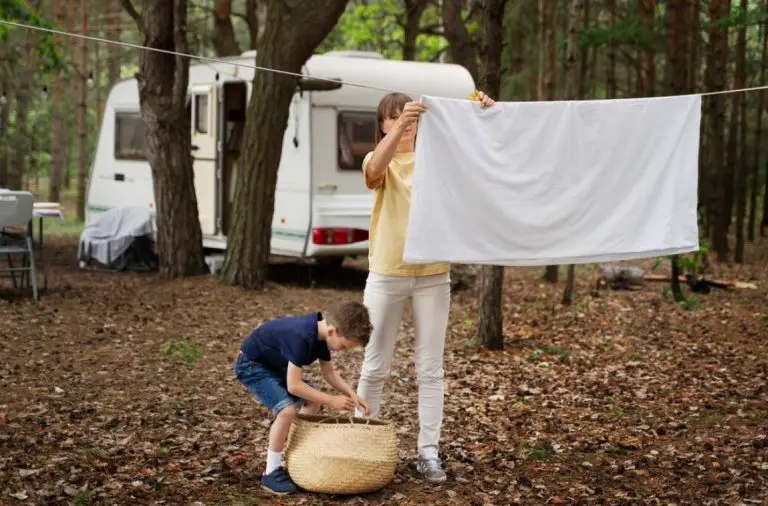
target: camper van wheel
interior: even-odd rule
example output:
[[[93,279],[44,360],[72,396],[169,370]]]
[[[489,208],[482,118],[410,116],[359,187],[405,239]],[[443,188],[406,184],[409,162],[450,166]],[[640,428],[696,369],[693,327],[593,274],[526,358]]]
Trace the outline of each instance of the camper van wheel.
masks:
[[[325,270],[337,270],[341,268],[344,260],[344,256],[337,256],[335,257],[330,257],[318,258],[317,262],[318,266],[323,268]]]

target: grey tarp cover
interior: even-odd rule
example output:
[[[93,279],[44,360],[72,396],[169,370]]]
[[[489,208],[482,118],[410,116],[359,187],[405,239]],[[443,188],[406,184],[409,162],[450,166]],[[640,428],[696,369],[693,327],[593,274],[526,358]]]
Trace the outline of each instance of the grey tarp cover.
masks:
[[[154,217],[148,208],[134,206],[113,208],[94,216],[81,233],[78,254],[78,260],[81,266],[86,265],[91,258],[107,266],[122,270],[126,270],[154,268],[152,258],[154,254],[154,243],[156,239],[156,226]]]

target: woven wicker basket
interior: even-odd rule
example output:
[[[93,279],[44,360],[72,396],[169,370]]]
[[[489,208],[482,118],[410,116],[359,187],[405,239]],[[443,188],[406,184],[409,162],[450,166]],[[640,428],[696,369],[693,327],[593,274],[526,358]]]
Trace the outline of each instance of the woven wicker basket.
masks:
[[[393,480],[397,463],[397,438],[393,425],[382,421],[359,418],[332,417],[317,415],[298,415],[291,427],[286,445],[285,458],[289,475],[296,484],[307,491],[332,494],[355,494],[371,492],[383,488]]]

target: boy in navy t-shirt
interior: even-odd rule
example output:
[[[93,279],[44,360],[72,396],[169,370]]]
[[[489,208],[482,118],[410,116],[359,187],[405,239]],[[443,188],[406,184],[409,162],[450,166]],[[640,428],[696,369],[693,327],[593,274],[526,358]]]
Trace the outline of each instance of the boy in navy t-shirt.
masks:
[[[330,351],[341,352],[368,344],[372,328],[367,308],[359,302],[349,302],[341,305],[324,319],[322,313],[316,312],[300,316],[282,317],[265,323],[254,330],[242,343],[239,356],[234,367],[236,378],[270,410],[275,419],[270,429],[266,469],[261,479],[262,485],[273,493],[284,494],[294,492],[297,488],[282,465],[282,453],[290,428],[299,407],[302,413],[315,414],[324,406],[343,411],[353,411],[358,407],[369,415],[368,403],[348,385],[332,365]],[[302,367],[310,365],[319,359],[323,377],[332,387],[343,394],[332,396],[319,391],[302,379]]]

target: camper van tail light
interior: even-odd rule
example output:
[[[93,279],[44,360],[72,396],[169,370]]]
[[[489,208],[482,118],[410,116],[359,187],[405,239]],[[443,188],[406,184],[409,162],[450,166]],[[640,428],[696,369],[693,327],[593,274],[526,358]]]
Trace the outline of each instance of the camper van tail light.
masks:
[[[369,236],[368,230],[344,228],[317,228],[313,230],[313,243],[317,245],[338,245],[351,244],[368,240]]]

